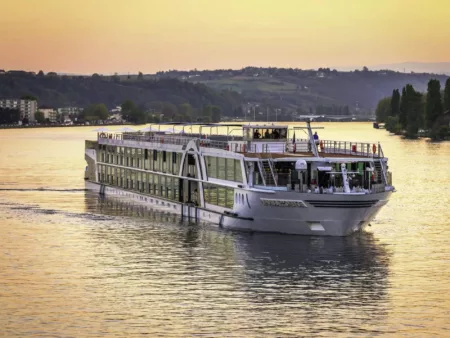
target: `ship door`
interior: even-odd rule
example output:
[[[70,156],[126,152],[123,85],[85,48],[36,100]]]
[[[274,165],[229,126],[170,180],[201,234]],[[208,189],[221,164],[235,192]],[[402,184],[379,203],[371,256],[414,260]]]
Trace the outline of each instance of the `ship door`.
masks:
[[[198,204],[199,198],[198,186],[198,182],[190,179],[188,178],[198,178],[197,172],[196,161],[196,157],[192,154],[188,154],[185,161],[184,170],[184,176],[189,177],[183,180],[183,185],[182,189],[183,193],[179,195],[184,197],[184,202]]]

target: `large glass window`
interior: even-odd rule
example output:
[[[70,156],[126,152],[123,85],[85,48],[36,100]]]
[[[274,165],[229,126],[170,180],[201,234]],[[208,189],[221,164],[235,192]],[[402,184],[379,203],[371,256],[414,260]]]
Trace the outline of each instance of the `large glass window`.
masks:
[[[148,190],[149,194],[154,194],[153,178],[153,174],[148,174],[148,188],[149,186]]]
[[[218,176],[217,157],[207,156],[205,156],[205,163],[208,177],[215,178],[219,177]]]
[[[213,157],[209,156],[205,156],[205,163],[207,170],[208,177],[239,182],[243,182],[242,173],[240,162],[238,159],[224,158]]]
[[[205,202],[207,203],[216,205],[232,209],[234,205],[234,189],[217,185],[206,183],[203,184],[204,196]]]
[[[165,196],[169,199],[173,199],[173,178],[171,177],[166,177],[166,178],[167,196]]]
[[[177,178],[173,178],[173,199],[175,200],[179,200],[179,179]]]
[[[220,158],[219,156],[217,163],[218,170],[218,174],[217,178],[220,179],[226,180],[227,179],[226,174],[226,159],[224,158]]]
[[[159,180],[159,175],[154,175],[154,195],[158,196],[160,195]]]

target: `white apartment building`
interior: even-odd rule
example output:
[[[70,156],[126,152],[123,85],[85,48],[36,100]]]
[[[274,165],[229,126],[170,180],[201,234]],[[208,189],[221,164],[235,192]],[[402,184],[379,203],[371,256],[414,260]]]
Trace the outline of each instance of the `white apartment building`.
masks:
[[[43,113],[45,119],[49,119],[49,121],[53,123],[53,122],[57,122],[58,118],[58,114],[56,110],[52,108],[40,108],[39,111]]]
[[[64,107],[62,108],[58,108],[57,110],[60,115],[78,115],[81,109],[77,107]]]
[[[20,111],[20,115],[21,119],[28,118],[29,122],[34,122],[35,120],[35,114],[37,110],[37,101],[33,100],[10,99],[0,99],[0,108],[16,109]]]

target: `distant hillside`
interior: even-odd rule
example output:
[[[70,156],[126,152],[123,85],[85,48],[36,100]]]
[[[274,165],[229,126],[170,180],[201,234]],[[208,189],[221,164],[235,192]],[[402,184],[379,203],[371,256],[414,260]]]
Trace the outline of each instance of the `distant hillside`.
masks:
[[[120,104],[128,98],[143,108],[153,107],[155,102],[168,102],[178,105],[189,102],[196,109],[209,104],[220,106],[225,115],[242,117],[243,113],[238,107],[243,103],[251,102],[288,110],[299,110],[309,113],[319,106],[349,107],[351,112],[356,110],[373,111],[380,99],[391,95],[393,89],[402,87],[409,83],[418,91],[425,91],[429,80],[436,77],[443,86],[448,76],[422,73],[407,74],[393,71],[370,71],[366,69],[361,71],[341,72],[329,69],[307,70],[296,69],[247,67],[239,70],[173,71],[152,74],[100,76],[96,74],[92,76],[62,76],[52,73],[46,75],[22,72],[0,72],[0,97],[19,97],[29,94],[37,97],[40,105],[55,107],[70,106],[84,107],[93,103],[103,103],[110,108]]]
[[[59,76],[55,74],[41,75],[17,71],[13,72],[0,73],[0,98],[15,98],[30,95],[37,97],[39,105],[54,107],[74,106],[83,107],[93,103],[104,103],[107,107],[111,108],[121,104],[127,99],[132,100],[135,104],[145,108],[151,107],[155,102],[169,102],[176,105],[190,103],[195,109],[210,104],[220,106],[225,114],[229,114],[242,103],[242,98],[238,93],[227,91],[217,91],[203,84],[195,84],[190,82],[167,78],[161,79],[142,79],[122,80],[116,76],[103,77],[98,75],[88,76]]]
[[[429,63],[417,62],[405,62],[403,63],[387,64],[370,67],[370,69],[376,70],[389,69],[395,71],[410,73],[410,72],[421,73],[441,74],[450,75],[450,62]]]
[[[231,89],[240,93],[246,101],[264,102],[279,107],[300,107],[306,111],[319,105],[348,105],[353,111],[356,107],[367,110],[373,110],[381,98],[391,95],[394,88],[401,88],[408,83],[413,85],[418,91],[425,91],[429,78],[437,78],[443,85],[448,76],[425,74],[407,74],[391,71],[363,71],[341,72],[328,69],[310,70],[249,67],[239,70],[189,71],[190,72],[177,71],[163,72],[156,74],[161,77],[173,77],[190,81],[196,83],[202,83],[216,89]]]

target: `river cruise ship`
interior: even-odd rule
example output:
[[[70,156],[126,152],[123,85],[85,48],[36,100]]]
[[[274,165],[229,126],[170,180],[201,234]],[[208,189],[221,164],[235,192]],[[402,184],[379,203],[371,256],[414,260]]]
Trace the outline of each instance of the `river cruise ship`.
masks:
[[[192,132],[193,125],[173,124],[171,130],[161,131],[161,125],[152,125],[140,132],[98,133],[96,141],[86,141],[85,157],[87,164],[85,175],[86,188],[104,195],[146,204],[152,207],[161,208],[194,221],[205,221],[228,229],[310,235],[346,236],[367,226],[386,203],[394,189],[390,172],[380,144],[323,140],[318,140],[309,124],[304,127],[289,127],[285,125],[258,125],[212,124],[195,125],[196,132]],[[295,136],[304,135],[301,139]]]

